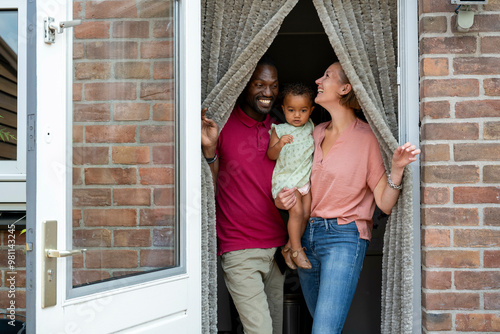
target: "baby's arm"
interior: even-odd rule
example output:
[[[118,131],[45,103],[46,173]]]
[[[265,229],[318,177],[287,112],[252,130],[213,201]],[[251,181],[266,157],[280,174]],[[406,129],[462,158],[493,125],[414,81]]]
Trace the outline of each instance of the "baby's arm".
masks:
[[[282,149],[285,145],[290,143],[293,142],[293,136],[289,135],[284,135],[280,138],[279,139],[276,133],[276,131],[273,127],[269,143],[269,145],[267,153],[269,159],[273,160],[277,160]]]

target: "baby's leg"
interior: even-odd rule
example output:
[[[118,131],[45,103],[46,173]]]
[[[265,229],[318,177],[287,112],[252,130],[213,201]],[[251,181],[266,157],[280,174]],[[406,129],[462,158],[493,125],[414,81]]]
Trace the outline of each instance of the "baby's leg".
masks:
[[[309,192],[302,196],[303,214],[303,220],[301,232],[301,237],[304,233],[305,229],[306,229],[308,220],[310,216],[311,210],[311,205],[312,197],[310,192]]]
[[[290,247],[295,250],[301,248],[301,237],[305,229],[303,228],[304,224],[304,213],[303,196],[296,190],[295,193],[297,200],[296,204],[291,208],[289,210],[289,217],[287,229],[288,229]]]

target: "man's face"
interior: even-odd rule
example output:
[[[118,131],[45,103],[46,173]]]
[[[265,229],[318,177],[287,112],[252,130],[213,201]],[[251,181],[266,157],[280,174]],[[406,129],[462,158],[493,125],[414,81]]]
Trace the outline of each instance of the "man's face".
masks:
[[[244,100],[247,105],[257,114],[266,115],[270,112],[275,101],[278,95],[278,77],[276,68],[269,65],[259,65],[254,72],[247,86],[246,93]]]

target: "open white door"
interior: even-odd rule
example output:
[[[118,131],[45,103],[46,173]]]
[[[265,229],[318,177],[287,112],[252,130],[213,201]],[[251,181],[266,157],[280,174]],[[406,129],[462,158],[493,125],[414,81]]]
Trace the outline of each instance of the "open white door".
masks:
[[[28,307],[28,333],[49,333],[197,333],[201,332],[200,145],[200,1],[134,0],[121,1],[37,0],[36,5],[36,111],[29,112],[36,134],[35,148],[28,155],[28,209],[33,214],[28,220],[28,283],[35,291],[34,305]],[[36,263],[30,263],[31,253]],[[44,29],[44,24],[55,27]]]

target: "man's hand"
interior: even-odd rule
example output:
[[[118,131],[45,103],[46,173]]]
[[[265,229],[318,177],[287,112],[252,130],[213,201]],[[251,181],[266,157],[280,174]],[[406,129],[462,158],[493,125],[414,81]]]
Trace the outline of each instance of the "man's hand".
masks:
[[[211,158],[215,156],[218,136],[219,130],[218,126],[213,120],[206,117],[207,108],[203,108],[201,112],[201,141],[202,149],[203,153],[206,158]]]
[[[282,191],[278,194],[275,200],[275,204],[277,208],[284,210],[288,210],[294,206],[296,204],[297,200],[296,195],[295,197],[295,192],[297,189],[296,187],[289,189],[285,187],[284,187]]]

